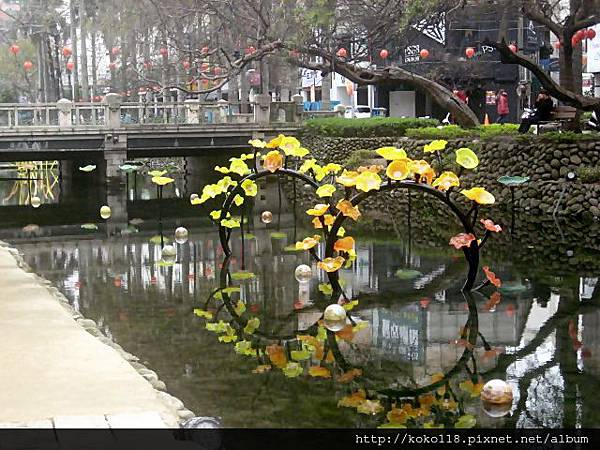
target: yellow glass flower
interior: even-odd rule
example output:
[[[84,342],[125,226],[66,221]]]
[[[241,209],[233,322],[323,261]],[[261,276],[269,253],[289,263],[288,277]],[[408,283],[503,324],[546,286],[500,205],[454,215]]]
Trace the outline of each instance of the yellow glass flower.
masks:
[[[276,151],[271,151],[267,153],[264,161],[264,165],[265,169],[273,173],[282,167],[283,163],[283,157],[280,152]]]
[[[229,168],[225,167],[217,166],[215,166],[214,170],[221,173],[226,174],[228,174],[230,172]]]
[[[217,182],[216,186],[218,186],[222,191],[223,192],[227,191],[229,187],[234,187],[238,185],[237,181],[233,181],[231,177],[227,176],[226,176]]]
[[[308,172],[308,171],[316,165],[316,159],[312,158],[311,159],[305,160],[299,169],[299,172],[304,173]]]
[[[248,144],[255,148],[264,148],[268,145],[267,144],[264,140],[258,139],[253,139],[248,141]]]
[[[221,226],[228,228],[233,228],[240,227],[240,221],[236,219],[232,218],[230,219],[224,219],[220,221]]]
[[[325,214],[324,216],[316,217],[312,220],[313,225],[315,229],[319,229],[323,228],[322,224],[322,220],[327,227],[331,226],[335,222],[335,218],[333,215],[329,214]]]
[[[455,173],[450,171],[445,171],[433,182],[432,186],[437,188],[442,191],[447,191],[451,187],[456,187],[460,185],[460,182],[458,177]]]
[[[494,196],[483,188],[481,187],[475,187],[468,190],[462,190],[461,193],[471,200],[483,205],[494,204],[495,200]]]
[[[284,151],[285,155],[290,156],[297,156],[296,153],[301,147],[300,142],[295,137],[289,136],[283,136],[279,144],[279,148]]]
[[[221,215],[222,211],[220,210],[215,210],[210,212],[210,215],[213,220],[217,220],[221,218]]]
[[[334,250],[337,251],[349,252],[350,250],[354,249],[355,245],[355,239],[350,236],[348,236],[341,239],[338,239],[334,244]]]
[[[335,218],[333,215],[329,214],[326,214],[323,216],[326,227],[327,226],[330,226],[334,224]]]
[[[429,153],[433,153],[437,151],[440,151],[445,149],[448,142],[445,140],[434,140],[430,143],[425,145],[424,148],[424,152]]]
[[[322,223],[319,217],[315,217],[312,221],[312,223],[315,229],[322,229],[323,227]]]
[[[308,250],[316,246],[319,242],[321,238],[319,235],[315,235],[312,237],[308,237],[304,239],[300,242],[296,242],[295,246],[296,250]]]
[[[221,186],[220,186],[216,184],[212,184],[204,186],[202,193],[202,197],[203,197],[207,196],[211,198],[214,198],[224,192],[224,191]]]
[[[345,260],[342,256],[338,256],[334,258],[326,258],[322,261],[318,262],[318,267],[328,272],[335,272],[341,268]]]
[[[236,194],[233,200],[234,204],[237,206],[241,206],[244,202],[244,198],[238,194]]]
[[[272,139],[266,144],[266,148],[278,148],[285,137],[285,136],[281,134],[276,137],[277,138]]]
[[[246,179],[241,183],[241,187],[242,187],[246,196],[248,196],[252,197],[256,196],[258,191],[258,187],[256,183],[252,180]]]
[[[423,180],[428,184],[432,184],[432,182],[436,175],[434,169],[432,168],[430,168],[422,174],[421,175],[421,181],[423,181]]]
[[[175,181],[174,179],[168,177],[160,176],[155,176],[152,178],[152,182],[160,186],[162,186],[166,185]]]
[[[334,173],[332,174],[337,174],[342,168],[342,166],[338,164],[333,163],[329,163],[323,167],[323,169],[326,173],[327,174]]]
[[[408,178],[411,174],[411,160],[406,158],[394,160],[389,164],[386,171],[386,175],[393,180],[402,180]]]
[[[329,207],[329,205],[327,204],[318,204],[314,206],[316,207],[310,209],[306,211],[308,215],[315,216],[321,216],[325,214]]]
[[[349,200],[342,199],[337,203],[336,208],[341,211],[344,216],[349,217],[356,221],[361,215],[361,214],[357,206],[353,206]]]
[[[365,171],[356,177],[356,189],[366,192],[373,190],[379,190],[382,181],[378,174],[370,171]]]
[[[359,174],[355,171],[350,171],[344,170],[341,175],[336,177],[336,182],[340,183],[341,184],[345,187],[352,187],[356,185],[356,178],[357,178]]]
[[[364,172],[368,172],[377,173],[381,172],[384,168],[382,165],[373,165],[369,166],[360,166],[357,170],[359,174]]]
[[[247,164],[242,160],[238,158],[234,158],[231,163],[229,169],[230,172],[235,173],[241,176],[244,176],[250,173],[250,170]]]
[[[391,160],[406,159],[407,155],[404,149],[400,148],[392,147],[382,147],[377,149],[375,152],[387,160]]]
[[[431,169],[431,167],[427,161],[423,160],[415,160],[410,162],[410,167],[411,171],[415,173],[415,174],[422,175],[424,174]]]
[[[316,190],[317,197],[318,196],[322,198],[325,197],[331,197],[336,190],[335,186],[331,184],[325,184],[321,186]]]
[[[456,150],[456,162],[461,166],[467,169],[472,169],[477,167],[479,163],[479,160],[477,156],[471,149],[462,147]]]

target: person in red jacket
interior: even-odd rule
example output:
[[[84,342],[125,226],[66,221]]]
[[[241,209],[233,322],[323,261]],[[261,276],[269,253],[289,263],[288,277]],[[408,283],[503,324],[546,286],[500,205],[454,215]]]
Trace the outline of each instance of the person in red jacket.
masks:
[[[506,123],[509,113],[509,104],[508,93],[504,89],[500,89],[496,97],[496,101],[497,111],[498,116],[497,123],[501,124]]]

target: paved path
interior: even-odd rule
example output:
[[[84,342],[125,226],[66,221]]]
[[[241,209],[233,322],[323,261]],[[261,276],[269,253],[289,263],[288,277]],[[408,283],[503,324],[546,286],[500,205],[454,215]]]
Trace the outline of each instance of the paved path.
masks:
[[[64,428],[95,427],[105,428],[177,426],[177,415],[175,410],[160,398],[159,393],[125,360],[114,350],[84,330],[69,313],[32,274],[21,269],[7,248],[0,247],[0,427],[10,425]]]

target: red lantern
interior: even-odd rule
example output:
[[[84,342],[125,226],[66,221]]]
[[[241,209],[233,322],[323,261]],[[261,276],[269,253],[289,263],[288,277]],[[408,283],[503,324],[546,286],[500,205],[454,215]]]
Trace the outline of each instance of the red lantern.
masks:
[[[465,50],[465,54],[468,58],[472,58],[475,54],[475,49],[471,47],[469,47]]]
[[[164,47],[163,47],[161,48],[160,48],[159,52],[161,56],[166,57],[164,56],[168,56],[168,49]]]
[[[421,49],[419,54],[422,59],[424,59],[428,58],[430,54],[428,50],[426,49]]]
[[[28,71],[32,70],[33,67],[33,63],[30,61],[28,60],[24,62],[23,65],[24,70]]]
[[[119,54],[121,50],[117,47],[113,47],[111,50],[112,55],[115,56]]]
[[[210,48],[206,46],[201,49],[201,53],[204,54],[208,53],[210,49],[208,49]]]
[[[9,47],[9,51],[14,55],[17,56],[20,51],[20,47],[18,45],[14,44],[13,44]]]
[[[345,48],[341,48],[337,51],[336,55],[341,58],[346,58],[347,56],[347,50]]]
[[[586,33],[586,37],[590,40],[593,40],[596,36],[596,32],[595,30],[590,28],[591,29],[588,29]]]
[[[109,66],[108,64],[110,70],[115,70],[117,68],[117,64],[113,62],[111,62],[110,64],[109,62]]]
[[[379,54],[382,59],[387,59],[389,55],[389,54],[388,50],[384,49],[382,49]]]
[[[185,70],[188,70],[189,69],[191,65],[189,61],[188,60],[184,60],[182,64]]]
[[[74,69],[75,65],[74,63],[70,61],[66,65],[66,67],[68,71],[72,71]]]
[[[245,54],[248,55],[253,53],[257,50],[252,46],[250,46],[245,49]]]
[[[580,41],[586,38],[587,32],[586,34],[586,30],[578,30],[575,34]]]
[[[559,50],[562,46],[562,42],[560,41],[556,41],[553,45],[555,49]]]
[[[577,46],[581,41],[577,36],[578,35],[573,35],[571,39],[571,43],[573,47]]]
[[[518,52],[517,51],[517,46],[513,44],[511,44],[508,46],[510,50],[514,53]]]
[[[72,51],[70,47],[65,47],[67,46],[63,47],[62,52],[63,56],[66,58],[70,57],[72,53]]]

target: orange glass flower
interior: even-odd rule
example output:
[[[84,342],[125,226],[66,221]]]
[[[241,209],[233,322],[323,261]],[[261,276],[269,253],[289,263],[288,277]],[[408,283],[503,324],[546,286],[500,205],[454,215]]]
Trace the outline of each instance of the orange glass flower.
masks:
[[[341,251],[346,253],[351,251],[355,246],[355,241],[353,237],[348,236],[341,239],[338,239],[334,244],[334,250],[339,252]]]
[[[267,153],[264,162],[264,168],[269,171],[273,173],[282,167],[283,163],[283,157],[280,152],[274,150]]]
[[[484,226],[485,229],[494,232],[501,232],[502,230],[501,226],[494,223],[492,220],[488,219],[481,219],[480,221]]]
[[[490,270],[488,266],[483,266],[483,270],[487,278],[493,285],[497,287],[501,287],[502,283],[500,279],[496,277],[495,273]]]
[[[308,237],[304,239],[300,242],[296,242],[295,246],[296,250],[308,250],[316,246],[319,242],[321,238],[319,235],[315,235],[312,237]]]
[[[471,233],[461,233],[452,237],[450,240],[449,244],[454,246],[457,250],[463,247],[469,247],[473,241],[477,238]]]
[[[356,221],[361,215],[361,214],[357,206],[353,206],[349,200],[341,200],[337,203],[336,208],[341,211],[344,216],[349,217]]]
[[[335,272],[341,268],[345,260],[342,256],[338,256],[334,258],[326,258],[322,261],[318,262],[318,267],[330,273]]]

